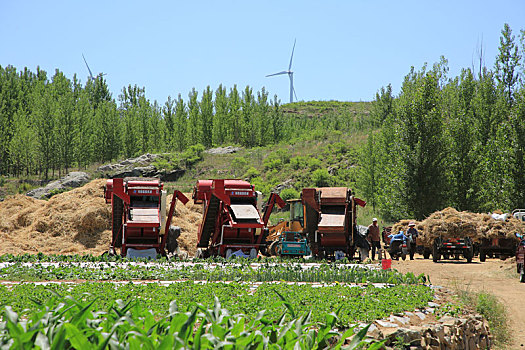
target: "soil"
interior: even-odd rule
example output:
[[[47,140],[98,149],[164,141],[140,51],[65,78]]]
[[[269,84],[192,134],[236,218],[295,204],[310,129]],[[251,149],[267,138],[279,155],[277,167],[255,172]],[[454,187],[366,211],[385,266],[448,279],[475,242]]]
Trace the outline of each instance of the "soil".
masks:
[[[494,295],[505,305],[511,329],[512,342],[508,345],[508,349],[525,349],[525,334],[521,328],[525,323],[525,314],[521,308],[521,305],[525,299],[525,283],[519,283],[519,276],[516,272],[515,258],[503,261],[498,259],[488,259],[482,263],[476,258],[472,263],[467,263],[465,259],[455,260],[446,260],[434,263],[431,259],[427,260],[420,256],[411,261],[392,261],[392,268],[404,273],[411,272],[418,275],[422,273],[429,276],[432,284],[462,290],[477,292],[485,291]]]

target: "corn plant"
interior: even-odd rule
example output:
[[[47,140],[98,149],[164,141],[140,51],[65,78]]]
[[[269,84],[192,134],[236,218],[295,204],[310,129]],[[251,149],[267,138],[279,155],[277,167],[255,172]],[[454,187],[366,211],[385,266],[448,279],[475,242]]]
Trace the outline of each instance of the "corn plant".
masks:
[[[368,326],[357,332],[351,328],[341,332],[334,329],[338,316],[334,313],[327,314],[323,323],[312,324],[309,312],[297,318],[293,309],[283,296],[279,296],[286,309],[277,322],[272,322],[267,319],[264,311],[260,311],[255,318],[251,319],[242,314],[229,314],[216,297],[212,308],[197,305],[189,312],[179,311],[176,301],[171,302],[166,316],[158,317],[150,311],[140,308],[136,303],[119,301],[106,311],[94,311],[95,300],[87,301],[78,301],[70,296],[61,297],[57,296],[57,300],[49,300],[45,303],[37,303],[38,309],[22,319],[11,307],[5,306],[0,321],[0,348],[5,349],[22,349],[38,347],[42,349],[134,349],[142,348],[155,349],[323,349],[328,348],[343,349],[380,349],[384,343],[373,343],[365,339]],[[353,337],[349,343],[344,343],[349,337]]]

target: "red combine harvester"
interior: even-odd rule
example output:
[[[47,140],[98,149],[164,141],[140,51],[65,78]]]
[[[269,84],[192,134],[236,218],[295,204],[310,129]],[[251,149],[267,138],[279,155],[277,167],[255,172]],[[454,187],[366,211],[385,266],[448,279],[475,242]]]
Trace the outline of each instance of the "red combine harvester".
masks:
[[[197,257],[204,258],[217,255],[229,258],[233,255],[255,258],[260,250],[266,245],[265,238],[265,231],[273,206],[277,203],[281,208],[286,204],[277,194],[272,193],[266,205],[262,218],[260,214],[257,205],[258,194],[250,183],[240,180],[199,180],[194,188],[193,199],[195,204],[203,204],[203,218],[198,230]]]
[[[167,247],[168,253],[173,253],[177,247],[177,239],[180,234],[180,227],[170,226],[177,199],[186,205],[188,198],[179,191],[175,190],[172,199],[168,216],[166,218],[166,193],[163,189],[163,184],[160,180],[143,178],[135,179],[128,179],[116,178],[107,180],[104,190],[106,203],[112,203],[112,240],[110,248],[110,254],[115,254],[115,248],[121,248],[121,256],[128,257],[150,257],[154,258],[159,254],[165,256]]]
[[[357,205],[364,207],[366,202],[358,198],[354,197],[351,189],[344,187],[325,187],[323,188],[307,188],[303,189],[301,197],[305,210],[305,226],[304,226],[313,256],[323,258],[330,256],[342,256],[343,254],[350,258],[353,258],[356,248],[356,241],[360,238],[356,223]]]

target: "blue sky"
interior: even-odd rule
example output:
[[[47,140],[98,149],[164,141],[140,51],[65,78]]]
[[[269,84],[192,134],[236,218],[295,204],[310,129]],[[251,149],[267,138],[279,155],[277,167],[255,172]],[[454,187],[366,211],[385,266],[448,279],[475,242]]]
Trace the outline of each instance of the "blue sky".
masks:
[[[293,63],[295,89],[299,100],[371,101],[380,87],[391,83],[396,94],[412,65],[418,69],[426,62],[431,65],[443,55],[448,59],[451,77],[457,75],[461,68],[471,66],[482,40],[486,66],[492,67],[498,50],[500,33],[504,23],[509,23],[516,37],[520,29],[525,29],[525,0],[479,1],[261,1],[70,1],[16,1],[0,0],[0,66],[12,65],[20,69],[26,66],[35,72],[38,65],[52,76],[57,67],[71,78],[75,72],[84,84],[89,74],[82,59],[84,53],[93,73],[107,72],[106,81],[115,99],[125,85],[136,84],[146,88],[146,96],[163,104],[169,95],[176,97],[180,92],[184,99],[194,86],[200,92],[209,84],[214,90],[221,83],[229,89],[235,84],[242,90],[248,84],[256,91],[264,87],[283,102],[289,101],[289,80],[285,75],[268,78],[264,76],[287,69],[294,39],[297,39]]]

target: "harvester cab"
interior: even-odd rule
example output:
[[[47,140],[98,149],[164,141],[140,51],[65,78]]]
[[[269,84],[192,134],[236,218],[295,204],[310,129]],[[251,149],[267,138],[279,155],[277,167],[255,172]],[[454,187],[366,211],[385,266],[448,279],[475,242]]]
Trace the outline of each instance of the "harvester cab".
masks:
[[[203,204],[203,218],[198,230],[198,240],[196,257],[203,258],[211,256],[221,256],[229,258],[233,255],[255,258],[261,248],[265,246],[264,233],[271,212],[275,204],[282,206],[286,205],[278,195],[272,194],[265,207],[264,214],[262,218],[257,207],[257,200],[258,194],[250,183],[240,180],[199,180],[195,186],[192,197],[195,204]]]
[[[172,218],[178,198],[184,205],[189,200],[179,191],[175,190],[172,199],[168,216],[166,216],[166,206],[167,194],[163,187],[163,183],[156,179],[140,178],[136,179],[128,178],[117,178],[108,180],[104,188],[105,202],[112,205],[112,239],[110,247],[110,254],[116,254],[115,248],[120,248],[120,254],[124,257],[137,257],[154,258],[159,254],[165,257],[167,253],[174,253],[178,246],[177,239],[180,234],[180,228],[171,225]]]
[[[357,206],[365,206],[366,202],[354,196],[351,189],[344,187],[324,187],[322,188],[307,188],[303,189],[301,196],[304,207],[305,221],[305,229],[312,253],[315,257],[322,258],[333,256],[346,256],[350,258],[354,256],[356,248],[356,240],[358,236],[356,220],[357,212]]]

